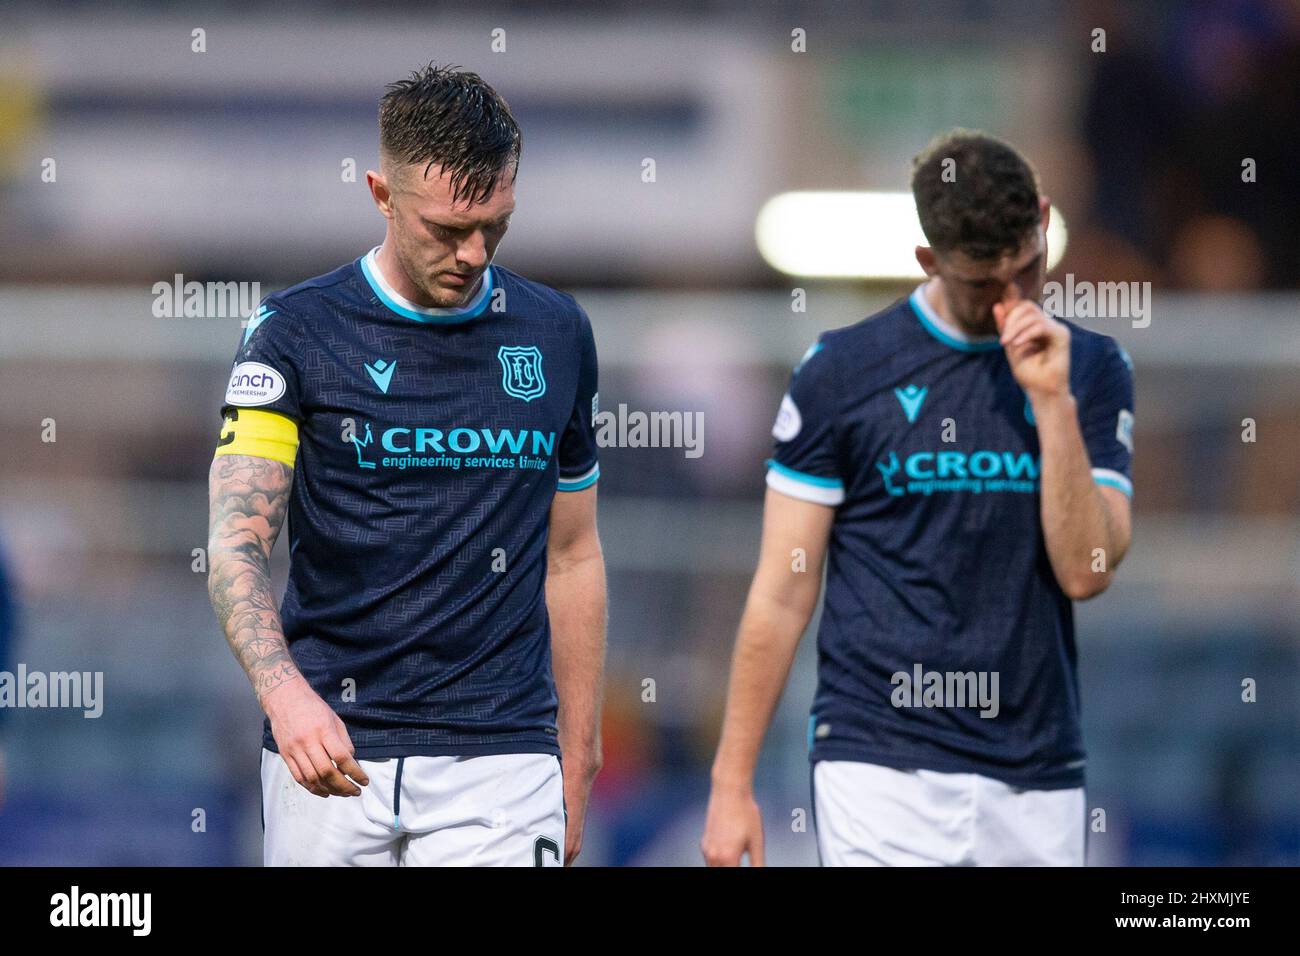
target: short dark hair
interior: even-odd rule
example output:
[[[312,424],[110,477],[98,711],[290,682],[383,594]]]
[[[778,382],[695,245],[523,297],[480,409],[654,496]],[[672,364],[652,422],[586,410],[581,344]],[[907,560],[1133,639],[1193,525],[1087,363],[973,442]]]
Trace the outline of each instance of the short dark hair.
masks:
[[[976,260],[991,260],[1017,250],[1040,220],[1038,182],[1033,168],[1013,147],[978,130],[955,129],[935,139],[914,159],[911,186],[923,232],[932,248],[941,252],[958,250]],[[945,161],[951,158],[955,181],[944,181]]]
[[[379,105],[380,146],[386,156],[405,164],[425,164],[425,176],[434,164],[449,172],[454,202],[465,199],[470,205],[485,201],[491,195],[502,172],[511,166],[511,182],[517,173],[522,134],[504,99],[477,74],[454,67],[439,67],[432,64],[411,73],[409,78],[390,84]]]

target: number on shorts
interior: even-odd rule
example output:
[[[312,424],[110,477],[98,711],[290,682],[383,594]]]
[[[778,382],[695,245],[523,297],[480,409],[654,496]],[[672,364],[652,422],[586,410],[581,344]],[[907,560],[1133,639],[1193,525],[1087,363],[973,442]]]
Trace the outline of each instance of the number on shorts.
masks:
[[[558,844],[550,838],[540,836],[536,838],[534,845],[534,867],[545,867],[544,856],[545,852],[550,852],[558,864],[560,861],[560,850]]]

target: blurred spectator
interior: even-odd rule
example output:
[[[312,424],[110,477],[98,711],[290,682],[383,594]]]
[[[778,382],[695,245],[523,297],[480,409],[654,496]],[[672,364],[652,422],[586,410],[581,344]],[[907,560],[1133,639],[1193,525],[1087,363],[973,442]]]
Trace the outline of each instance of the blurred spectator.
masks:
[[[1184,224],[1175,237],[1170,253],[1170,273],[1178,286],[1195,291],[1216,292],[1248,291],[1257,288],[1263,283],[1265,270],[1265,255],[1256,233],[1242,221],[1226,216],[1200,215]]]
[[[1300,203],[1300,181],[1292,174],[1292,146],[1300,137],[1300,109],[1293,91],[1300,87],[1300,7],[1284,0],[1204,0],[1170,6],[1165,13],[1138,15],[1110,3],[1096,4],[1087,17],[1107,31],[1107,50],[1092,56],[1093,73],[1085,95],[1080,129],[1095,169],[1090,227],[1121,238],[1168,271],[1169,283],[1182,288],[1212,290],[1295,287],[1300,280],[1300,221],[1291,213]]]

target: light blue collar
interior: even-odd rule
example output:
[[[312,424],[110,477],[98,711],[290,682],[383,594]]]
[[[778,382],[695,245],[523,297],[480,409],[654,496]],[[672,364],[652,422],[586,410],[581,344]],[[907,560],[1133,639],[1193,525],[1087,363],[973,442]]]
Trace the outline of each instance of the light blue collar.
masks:
[[[378,246],[357,261],[362,272],[372,290],[383,305],[393,312],[405,318],[424,323],[459,323],[478,317],[486,310],[493,288],[493,271],[491,265],[484,271],[479,291],[467,305],[457,308],[441,308],[420,306],[403,297],[387,282],[378,266],[376,259]]]
[[[909,299],[909,303],[923,327],[934,337],[949,347],[962,351],[973,352],[991,351],[1001,348],[998,335],[973,336],[957,328],[940,317],[929,304],[924,291],[929,283],[923,283],[914,290]]]

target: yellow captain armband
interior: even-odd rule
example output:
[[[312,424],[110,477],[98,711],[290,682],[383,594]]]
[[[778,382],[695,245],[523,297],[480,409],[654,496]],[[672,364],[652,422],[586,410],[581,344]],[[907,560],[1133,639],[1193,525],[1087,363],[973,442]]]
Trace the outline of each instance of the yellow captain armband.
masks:
[[[294,467],[298,442],[298,426],[293,419],[278,413],[257,409],[232,407],[225,416],[215,455],[239,454],[272,459]]]

